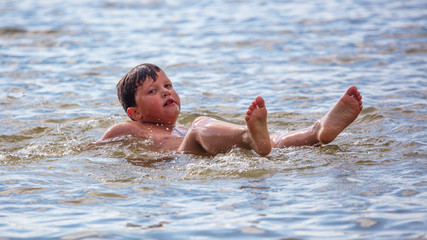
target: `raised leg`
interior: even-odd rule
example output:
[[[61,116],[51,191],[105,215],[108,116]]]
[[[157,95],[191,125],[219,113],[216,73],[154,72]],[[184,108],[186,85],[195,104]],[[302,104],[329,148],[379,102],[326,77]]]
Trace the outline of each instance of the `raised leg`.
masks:
[[[187,153],[215,155],[221,153],[225,153],[229,151],[234,147],[250,148],[250,146],[244,142],[244,137],[247,129],[243,126],[233,124],[206,117],[199,117],[193,121],[193,122],[184,138],[182,143],[177,152]]]
[[[312,127],[284,134],[273,135],[271,139],[273,147],[281,148],[286,147],[312,145],[316,145],[327,144],[331,142],[349,125],[355,120],[363,108],[362,101],[362,96],[355,86],[351,86],[345,93],[331,110],[321,119],[316,122]]]
[[[264,101],[261,97],[257,97],[256,99],[249,107],[245,117],[246,126],[237,125],[205,117],[200,117],[193,121],[181,145],[178,149],[178,152],[200,154],[206,154],[213,155],[230,151],[234,147],[239,147],[248,149],[252,149],[262,156],[268,155],[271,150],[270,138],[267,127],[267,112]]]
[[[317,134],[318,139],[321,144],[326,144],[332,141],[349,125],[356,119],[360,112],[363,108],[362,101],[362,97],[360,93],[355,86],[351,86],[346,92],[340,99],[337,103],[320,121],[320,128]]]

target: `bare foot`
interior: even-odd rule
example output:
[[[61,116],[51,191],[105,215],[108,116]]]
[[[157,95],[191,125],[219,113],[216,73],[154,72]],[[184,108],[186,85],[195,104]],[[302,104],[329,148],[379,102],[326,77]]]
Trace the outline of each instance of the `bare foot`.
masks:
[[[356,119],[363,107],[362,104],[362,97],[360,93],[355,86],[351,86],[346,92],[337,103],[320,121],[320,125],[317,133],[317,137],[321,144],[327,144],[331,142],[349,125]]]
[[[249,134],[249,143],[252,148],[259,154],[263,156],[268,155],[271,151],[271,147],[270,138],[267,126],[267,110],[265,106],[265,102],[262,97],[258,96],[248,108],[245,118]]]

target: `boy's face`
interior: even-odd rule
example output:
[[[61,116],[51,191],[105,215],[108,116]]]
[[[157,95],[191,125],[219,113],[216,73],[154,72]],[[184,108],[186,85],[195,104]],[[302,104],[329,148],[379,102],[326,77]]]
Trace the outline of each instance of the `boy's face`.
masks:
[[[171,82],[163,71],[159,71],[157,79],[154,83],[151,78],[147,78],[143,84],[137,88],[135,95],[136,107],[134,107],[134,113],[131,117],[135,120],[144,122],[168,125],[174,125],[180,113],[180,99],[173,87]],[[128,113],[129,115],[129,108]]]

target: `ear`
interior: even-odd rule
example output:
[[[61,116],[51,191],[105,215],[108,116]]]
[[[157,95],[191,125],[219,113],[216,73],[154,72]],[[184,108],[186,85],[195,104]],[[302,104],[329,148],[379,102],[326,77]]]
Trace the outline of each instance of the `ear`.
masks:
[[[128,116],[132,119],[136,121],[139,121],[143,119],[142,114],[138,111],[136,107],[129,107],[126,112],[127,112]]]

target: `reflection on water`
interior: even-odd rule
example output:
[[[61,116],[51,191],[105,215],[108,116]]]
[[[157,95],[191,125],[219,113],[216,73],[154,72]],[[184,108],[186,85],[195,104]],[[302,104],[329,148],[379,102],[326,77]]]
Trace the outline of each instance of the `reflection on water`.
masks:
[[[424,1],[342,1],[329,0],[320,2],[240,1],[126,1],[118,3],[110,1],[7,1],[0,2],[0,108],[0,219],[0,235],[5,238],[120,239],[218,238],[313,239],[426,239],[426,116],[427,76],[426,72],[427,6]],[[127,119],[116,98],[114,86],[125,72],[142,61],[156,63],[165,69],[181,96],[183,110],[178,122],[188,126],[197,116],[209,116],[243,125],[243,115],[249,103],[259,94],[266,99],[271,133],[290,131],[309,126],[327,112],[349,85],[357,85],[363,95],[364,109],[358,119],[332,143],[326,146],[276,149],[267,157],[259,157],[252,151],[233,149],[230,153],[208,157],[149,151],[144,143],[133,139],[101,145],[93,145],[110,126]]]

